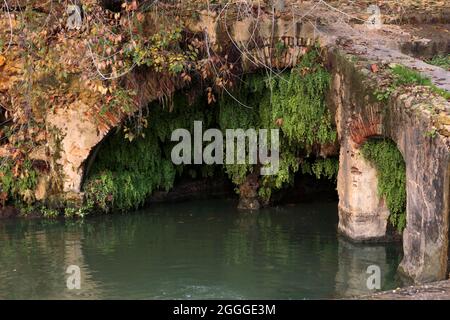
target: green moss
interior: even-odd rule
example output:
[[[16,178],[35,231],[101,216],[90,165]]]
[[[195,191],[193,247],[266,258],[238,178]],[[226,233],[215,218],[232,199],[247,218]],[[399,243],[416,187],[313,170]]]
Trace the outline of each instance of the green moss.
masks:
[[[377,170],[378,180],[378,192],[379,196],[384,198],[390,213],[390,222],[401,233],[406,225],[406,168],[404,160],[401,154],[394,143],[389,140],[369,140],[362,145],[361,150],[363,157],[372,163]]]

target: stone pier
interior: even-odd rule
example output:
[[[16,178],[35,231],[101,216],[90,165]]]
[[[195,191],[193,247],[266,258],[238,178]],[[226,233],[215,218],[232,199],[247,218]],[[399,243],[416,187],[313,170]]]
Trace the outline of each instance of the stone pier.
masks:
[[[346,138],[341,144],[338,180],[339,208],[338,206],[339,218],[338,232],[353,240],[362,241],[381,240],[386,236],[387,222],[390,213],[383,199],[378,196],[377,188],[378,184],[377,171],[370,163],[363,158],[358,149],[351,140]]]

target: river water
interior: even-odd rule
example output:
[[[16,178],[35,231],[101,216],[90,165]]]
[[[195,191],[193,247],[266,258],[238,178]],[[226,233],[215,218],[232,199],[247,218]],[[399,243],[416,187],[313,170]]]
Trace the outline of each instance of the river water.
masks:
[[[337,202],[327,201],[270,208],[256,213],[244,213],[236,210],[236,202],[231,200],[207,200],[170,204],[153,205],[147,209],[133,213],[98,216],[82,220],[12,220],[0,221],[0,299],[313,299],[338,298],[369,293],[367,268],[373,264],[381,269],[381,286],[383,290],[395,288],[401,284],[396,273],[402,250],[399,244],[355,245],[337,237]],[[71,265],[79,266],[81,272],[80,289],[68,290],[66,269]]]

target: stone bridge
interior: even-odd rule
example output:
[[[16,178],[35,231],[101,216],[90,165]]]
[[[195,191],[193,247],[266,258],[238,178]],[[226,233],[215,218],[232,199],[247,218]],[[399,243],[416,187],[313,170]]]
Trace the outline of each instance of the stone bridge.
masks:
[[[377,183],[376,170],[360,155],[359,148],[364,140],[373,136],[387,137],[394,141],[404,158],[406,166],[407,222],[403,237],[404,257],[399,270],[417,282],[426,282],[447,278],[450,196],[450,128],[449,123],[450,105],[445,99],[427,94],[420,88],[412,88],[402,93],[396,92],[386,101],[380,102],[372,97],[382,84],[381,76],[372,67],[388,62],[402,64],[414,69],[431,78],[436,85],[448,91],[450,90],[450,72],[431,66],[400,51],[397,46],[402,47],[402,36],[387,26],[383,27],[383,34],[391,32],[390,37],[384,37],[377,33],[361,33],[361,26],[350,28],[340,27],[338,31],[331,26],[322,36],[325,42],[335,41],[330,52],[330,65],[333,75],[330,107],[334,110],[341,148],[338,181],[339,205],[339,232],[351,239],[361,241],[379,239],[386,235],[386,225],[389,212],[383,200],[377,196]],[[355,52],[358,58],[354,58]]]

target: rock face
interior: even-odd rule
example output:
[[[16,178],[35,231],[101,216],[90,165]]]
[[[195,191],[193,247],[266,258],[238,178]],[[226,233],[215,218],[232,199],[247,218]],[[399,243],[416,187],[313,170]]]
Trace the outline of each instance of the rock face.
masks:
[[[347,139],[341,147],[338,180],[339,206],[339,223],[338,228],[340,233],[354,240],[371,240],[383,238],[386,234],[387,221],[389,216],[389,211],[384,202],[377,194],[377,189],[378,181],[376,169],[362,157],[358,149],[352,146],[352,142]]]
[[[56,133],[51,144],[53,149],[52,152],[56,157],[54,165],[58,165],[62,167],[63,177],[62,186],[64,192],[80,192],[81,183],[84,167],[84,162],[91,151],[92,147],[99,143],[104,136],[97,131],[97,125],[90,120],[88,113],[90,107],[80,102],[75,102],[64,110],[60,109],[56,112],[48,116],[47,121],[49,125],[56,129]]]
[[[407,217],[407,224],[404,234],[404,258],[400,266],[400,270],[413,278],[418,282],[429,282],[446,278],[447,274],[449,211],[450,194],[449,190],[450,184],[449,163],[450,159],[448,138],[440,135],[432,138],[423,133],[431,132],[430,123],[425,117],[417,119],[414,112],[401,114],[401,110],[408,110],[415,111],[428,105],[414,105],[407,96],[400,96],[394,103],[393,113],[389,121],[390,134],[394,137],[406,161]],[[404,127],[399,127],[399,123],[404,123]]]
[[[359,147],[364,140],[371,136],[382,135],[381,127],[376,115],[377,111],[368,107],[370,116],[369,121],[365,121],[360,117],[354,114],[349,108],[353,103],[352,98],[352,81],[360,83],[359,79],[349,78],[348,70],[342,67],[335,61],[335,71],[332,84],[331,99],[336,111],[336,119],[337,129],[341,145],[338,178],[339,210],[339,232],[344,236],[355,241],[377,240],[386,237],[387,221],[390,213],[383,199],[379,197],[377,191],[378,181],[376,169],[360,155]],[[357,97],[363,101],[369,101],[363,97]]]

